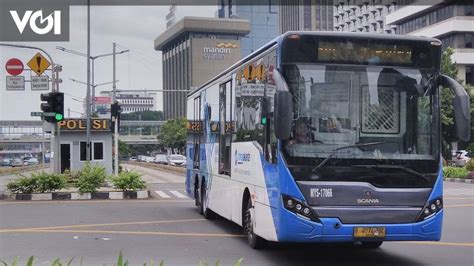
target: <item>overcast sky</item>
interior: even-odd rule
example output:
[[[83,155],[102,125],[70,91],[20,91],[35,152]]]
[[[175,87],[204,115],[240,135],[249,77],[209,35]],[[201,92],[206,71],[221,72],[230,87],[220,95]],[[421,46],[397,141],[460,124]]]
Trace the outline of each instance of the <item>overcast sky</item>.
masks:
[[[161,52],[154,51],[153,40],[166,29],[165,17],[168,12],[169,6],[91,6],[91,56],[112,52],[112,42],[119,43],[118,50],[131,49],[130,54],[117,55],[117,89],[162,89],[162,79]],[[79,112],[83,112],[82,102],[76,100],[83,100],[86,94],[86,86],[70,81],[70,78],[86,82],[87,63],[85,57],[69,54],[55,49],[56,45],[85,53],[87,48],[87,19],[86,6],[71,6],[70,11],[70,42],[24,42],[23,44],[41,47],[50,53],[54,61],[64,67],[59,77],[64,80],[59,89],[65,93],[65,111],[67,116],[67,108]],[[26,68],[26,62],[37,52],[32,50],[17,49],[0,47],[0,59],[1,63],[0,72],[0,120],[31,120],[30,113],[36,111],[40,111],[40,92],[31,91],[29,83],[25,83],[26,91],[6,91],[5,84],[6,71],[4,65],[9,58],[15,57],[23,61]],[[112,81],[112,57],[106,57],[95,60],[95,84]],[[184,16],[196,16],[213,17],[217,8],[213,6],[177,6],[177,21]],[[101,90],[112,90],[111,84],[97,87],[97,97]],[[161,92],[158,96],[158,109],[162,108]],[[30,73],[24,71],[25,79],[29,80]],[[81,116],[72,112],[71,116]]]

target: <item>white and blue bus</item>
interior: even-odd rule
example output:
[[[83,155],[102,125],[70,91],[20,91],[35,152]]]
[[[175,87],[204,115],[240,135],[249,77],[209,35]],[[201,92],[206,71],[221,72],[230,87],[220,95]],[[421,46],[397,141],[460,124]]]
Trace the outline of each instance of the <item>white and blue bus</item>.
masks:
[[[463,140],[469,140],[469,97],[462,86],[452,79],[440,74],[441,42],[432,38],[386,35],[316,32],[287,32],[235,64],[208,82],[188,94],[187,107],[188,128],[186,189],[204,216],[210,218],[217,214],[242,226],[252,248],[263,248],[265,241],[292,242],[354,242],[368,248],[379,247],[383,241],[437,241],[441,238],[443,211],[440,105],[440,86],[449,87],[453,93],[457,136]]]

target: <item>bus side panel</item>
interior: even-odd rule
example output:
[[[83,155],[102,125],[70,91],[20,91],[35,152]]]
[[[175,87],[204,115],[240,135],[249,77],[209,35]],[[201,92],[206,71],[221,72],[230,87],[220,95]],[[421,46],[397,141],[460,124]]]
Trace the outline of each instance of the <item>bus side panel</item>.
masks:
[[[240,199],[233,201],[232,208],[232,220],[241,225],[242,215],[242,204],[245,188],[249,189],[250,194],[255,207],[255,220],[254,229],[255,233],[265,239],[272,241],[277,241],[275,224],[270,206],[269,201],[264,172],[261,151],[254,142],[238,142],[232,144],[231,162],[232,160],[231,171],[232,179],[241,183],[240,188]]]

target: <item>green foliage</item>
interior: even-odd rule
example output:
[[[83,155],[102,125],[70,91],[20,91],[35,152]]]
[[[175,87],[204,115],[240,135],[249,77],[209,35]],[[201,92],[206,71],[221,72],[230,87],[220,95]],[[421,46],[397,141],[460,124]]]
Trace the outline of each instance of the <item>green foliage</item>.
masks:
[[[120,157],[130,157],[132,150],[130,146],[124,142],[120,140],[118,140],[118,148]]]
[[[186,130],[186,118],[182,117],[182,118],[167,120],[165,124],[161,127],[161,131],[158,137],[158,140],[167,147],[172,148],[181,148],[185,146],[187,133]]]
[[[470,153],[468,154],[474,154],[474,142],[472,142],[467,146],[466,150]],[[471,137],[473,137],[472,134]]]
[[[107,177],[106,171],[104,167],[98,166],[93,166],[89,163],[86,163],[77,173],[77,186],[80,193],[93,192],[97,191],[97,190],[104,182]]]
[[[444,177],[449,178],[465,178],[469,173],[467,169],[463,167],[444,167],[443,170]]]
[[[32,193],[36,191],[38,187],[37,180],[29,177],[21,176],[21,177],[15,180],[11,181],[7,184],[7,189],[12,192],[15,193]]]
[[[455,125],[454,116],[453,102],[452,101],[454,97],[451,92],[448,88],[441,88],[441,113],[442,135],[442,154],[445,159],[450,160],[451,158],[451,142],[457,141]],[[454,52],[453,48],[449,47],[442,53],[441,64],[441,73],[450,77],[456,80],[460,83],[463,81],[457,78],[458,72],[456,63],[451,60],[451,58]],[[474,134],[474,102],[473,91],[471,87],[465,87],[466,91],[471,95],[471,139],[474,139],[473,132]]]
[[[131,171],[127,171],[119,174],[118,177],[112,177],[111,180],[115,188],[120,189],[124,191],[133,191],[141,189],[144,189],[146,186],[146,182],[141,179],[141,175],[135,172]]]
[[[441,88],[441,113],[442,135],[442,153],[444,158],[451,161],[451,148],[450,143],[456,140],[456,134],[454,122],[454,114],[453,103],[452,101],[454,97],[451,92],[448,88]],[[442,53],[441,64],[441,73],[450,77],[457,80],[457,68],[456,63],[451,60],[451,56],[453,55],[454,51],[450,46]]]
[[[36,178],[38,181],[38,192],[42,193],[46,192],[50,192],[62,189],[66,187],[67,180],[66,179],[63,175],[59,174],[51,173],[47,173],[43,171],[37,174],[33,173],[31,178]]]
[[[29,177],[21,175],[19,179],[12,181],[7,184],[7,189],[14,193],[41,193],[50,192],[62,189],[66,187],[67,181],[64,175],[59,174],[49,173],[43,171],[38,173],[34,173]]]
[[[121,251],[120,250],[117,260],[116,266],[128,266],[129,264],[128,260],[125,260],[123,255]],[[74,259],[74,257],[73,257],[65,264],[62,263],[59,258],[58,258],[52,262],[51,266],[70,266],[71,264]],[[26,264],[26,266],[33,266],[34,256],[30,256]],[[244,258],[240,258],[240,259],[236,261],[233,265],[234,266],[241,266],[241,264]],[[14,261],[12,262],[11,266],[18,266],[18,262],[19,258],[15,257]],[[209,265],[205,262],[200,261],[198,265],[202,266],[206,266]],[[8,263],[3,260],[0,259],[0,264],[1,262],[4,266],[8,266]],[[163,260],[161,260],[159,264],[156,265],[160,266],[164,266],[165,265]],[[150,262],[150,266],[155,266],[154,262],[152,259]],[[83,266],[83,262],[82,257],[79,264],[81,266]],[[219,259],[215,264],[215,266],[221,265],[220,264]],[[147,266],[147,262],[142,265]]]
[[[466,164],[465,167],[468,171],[474,171],[474,159],[470,159]]]

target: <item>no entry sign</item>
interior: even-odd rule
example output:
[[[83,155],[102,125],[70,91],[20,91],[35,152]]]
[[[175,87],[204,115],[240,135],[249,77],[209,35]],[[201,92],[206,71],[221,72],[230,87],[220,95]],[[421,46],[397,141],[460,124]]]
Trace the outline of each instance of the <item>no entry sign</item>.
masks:
[[[19,59],[15,58],[10,58],[6,63],[5,67],[7,72],[11,75],[16,76],[22,73],[24,69],[24,65],[23,64]]]

